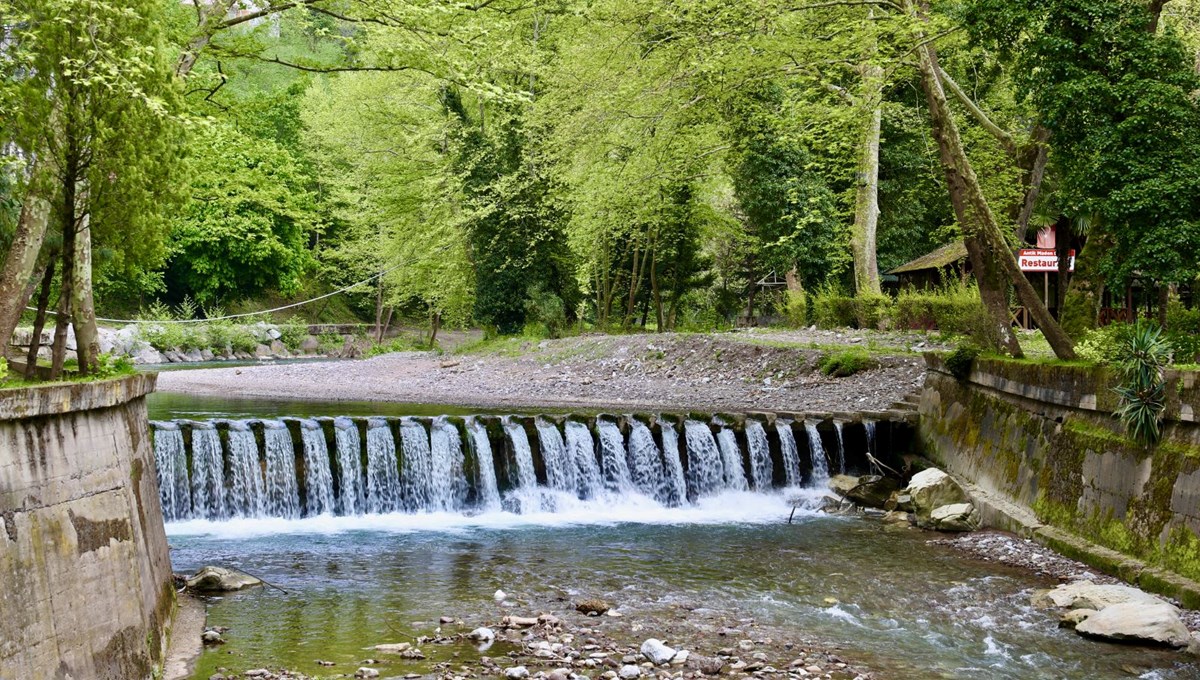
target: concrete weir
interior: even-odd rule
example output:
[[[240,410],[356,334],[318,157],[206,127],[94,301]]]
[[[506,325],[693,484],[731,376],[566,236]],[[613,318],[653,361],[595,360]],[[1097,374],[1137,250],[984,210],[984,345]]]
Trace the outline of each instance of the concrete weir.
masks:
[[[35,678],[115,679],[130,680],[155,677],[161,671],[166,635],[172,619],[175,601],[144,397],[153,390],[156,375],[138,375],[103,382],[55,385],[0,391],[0,605],[0,680]]]

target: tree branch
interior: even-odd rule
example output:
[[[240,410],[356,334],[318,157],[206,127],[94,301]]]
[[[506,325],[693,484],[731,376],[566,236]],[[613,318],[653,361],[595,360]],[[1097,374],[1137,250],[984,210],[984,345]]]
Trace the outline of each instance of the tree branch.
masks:
[[[1016,158],[1018,154],[1017,146],[1011,133],[1003,129],[992,121],[987,115],[960,87],[939,65],[937,74],[951,92],[965,107],[981,126],[990,132],[1001,144],[1011,157]]]
[[[264,8],[229,18],[216,25],[216,30],[227,28],[234,26],[289,9],[300,6],[304,6],[313,4],[323,0],[296,0],[277,5],[270,5]]]

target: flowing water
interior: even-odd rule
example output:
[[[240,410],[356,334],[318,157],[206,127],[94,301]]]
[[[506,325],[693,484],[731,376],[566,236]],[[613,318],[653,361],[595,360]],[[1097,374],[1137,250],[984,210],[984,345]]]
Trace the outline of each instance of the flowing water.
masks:
[[[784,524],[789,508],[780,495],[728,492],[687,508],[667,509],[634,496],[621,506],[600,504],[567,513],[524,515],[496,512],[471,517],[441,514],[180,523],[168,525],[176,571],[213,563],[246,569],[287,590],[259,588],[214,599],[209,606],[209,625],[228,626],[227,645],[203,652],[196,678],[206,678],[220,666],[236,670],[267,665],[327,674],[313,660],[328,659],[350,668],[372,654],[369,646],[432,633],[440,616],[460,617],[463,627],[443,626],[450,634],[497,621],[500,616],[571,607],[558,598],[602,597],[618,604],[626,619],[645,626],[629,643],[661,635],[658,627],[685,617],[692,627],[742,626],[748,637],[794,638],[838,643],[845,657],[865,662],[883,678],[1027,679],[1136,677],[1126,669],[1160,669],[1149,677],[1174,680],[1196,677],[1197,667],[1176,667],[1187,659],[1181,654],[1088,641],[1057,626],[1057,615],[1027,606],[1031,590],[1052,584],[1019,571],[965,558],[945,547],[927,545],[928,535],[914,530],[890,530],[872,521],[799,514],[792,525]],[[739,638],[678,634],[680,643],[709,654]],[[436,655],[426,663],[385,659],[384,676],[429,672]],[[498,608],[490,595],[499,588],[520,605]],[[478,657],[470,646],[449,647],[465,663]],[[426,645],[426,654],[448,656],[449,651]],[[753,629],[737,621],[754,619]]]
[[[741,627],[746,636],[832,643],[887,678],[1122,678],[1156,669],[1144,678],[1182,680],[1200,675],[1180,654],[1093,642],[1058,628],[1056,614],[1028,607],[1030,592],[1052,582],[927,543],[929,534],[861,519],[829,517],[814,512],[830,469],[846,460],[840,436],[837,452],[825,452],[816,423],[774,422],[775,444],[763,423],[750,418],[741,437],[729,426],[692,420],[555,421],[549,418],[339,418],[153,423],[155,453],[175,571],[190,571],[209,563],[243,569],[285,589],[261,588],[210,599],[209,625],[230,627],[227,645],[203,652],[196,678],[207,678],[219,668],[284,667],[325,675],[316,658],[350,665],[375,654],[368,647],[432,633],[441,615],[464,619],[464,631],[506,615],[569,610],[571,598],[600,597],[617,603],[625,618],[644,627],[628,644],[658,635],[679,637],[677,644],[708,654],[737,640],[710,634],[723,626]],[[387,659],[381,669],[389,676],[432,672],[435,661],[476,660],[480,652],[461,644],[438,650],[426,645],[427,662]],[[490,594],[504,589],[516,605],[498,607]],[[865,440],[878,456],[880,443],[869,430]]]

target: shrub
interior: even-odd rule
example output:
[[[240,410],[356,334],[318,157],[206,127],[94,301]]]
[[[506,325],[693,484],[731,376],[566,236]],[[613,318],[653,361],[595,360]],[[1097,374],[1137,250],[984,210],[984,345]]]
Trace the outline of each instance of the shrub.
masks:
[[[257,337],[251,328],[243,325],[235,326],[236,330],[230,337],[230,348],[235,352],[253,353],[257,348],[259,342]]]
[[[878,365],[872,356],[863,348],[851,348],[823,356],[819,364],[820,370],[826,375],[834,377],[847,377],[862,371],[874,368]]]
[[[209,349],[215,353],[221,353],[228,347],[232,347],[234,336],[243,330],[242,329],[227,322],[210,322],[204,326],[203,330],[205,337],[204,345]]]
[[[811,297],[812,315],[817,326],[823,329],[853,327],[857,320],[854,298],[847,295],[832,287],[823,287],[817,289]]]
[[[1171,361],[1171,348],[1157,324],[1140,319],[1128,332],[1122,334],[1119,363],[1122,379],[1121,385],[1114,388],[1120,398],[1119,406],[1115,414],[1125,426],[1130,437],[1146,445],[1154,445],[1161,437],[1161,424],[1162,414],[1165,409],[1165,382],[1162,371]]]
[[[526,335],[542,335],[552,338],[561,338],[568,324],[563,301],[558,295],[539,286],[529,288],[525,305]]]
[[[165,321],[161,323],[144,324],[139,329],[139,336],[159,351],[173,350],[182,347],[184,336],[183,330],[180,324]]]
[[[1123,337],[1128,334],[1130,325],[1121,323],[1116,323],[1087,331],[1075,347],[1076,353],[1082,359],[1101,364],[1115,364],[1119,359],[1122,351],[1121,346]]]
[[[135,370],[131,361],[128,357],[122,356],[117,356],[107,353],[103,353],[97,356],[97,362],[91,377],[99,379],[105,379],[119,376],[132,374]]]
[[[940,288],[926,290],[906,289],[899,294],[896,302],[894,318],[896,327],[918,330],[938,330],[947,335],[955,335],[968,337],[978,344],[988,345],[995,332],[975,284],[951,283]]]
[[[318,336],[319,350],[321,354],[329,355],[341,352],[345,345],[345,339],[340,335],[333,333],[328,333]]]
[[[0,383],[6,380],[8,376],[8,367],[6,359],[0,356]]]
[[[308,327],[304,325],[290,324],[277,327],[281,335],[280,340],[290,351],[294,352],[299,350],[304,340],[308,334]]]
[[[855,324],[857,328],[882,329],[890,324],[891,319],[892,299],[884,295],[862,295],[853,299],[853,304]]]
[[[969,343],[958,344],[954,350],[945,356],[944,362],[948,371],[959,381],[966,381],[969,377],[975,360],[980,353],[979,348]]]
[[[785,318],[788,326],[795,328],[799,328],[808,325],[808,304],[806,296],[803,291],[795,291],[787,290],[783,308]]]

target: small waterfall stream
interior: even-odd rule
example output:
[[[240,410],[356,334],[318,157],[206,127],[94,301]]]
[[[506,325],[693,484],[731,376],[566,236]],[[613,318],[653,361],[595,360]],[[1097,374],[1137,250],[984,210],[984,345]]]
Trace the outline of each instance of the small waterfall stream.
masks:
[[[583,419],[510,416],[359,418],[341,416],[332,418],[152,422],[156,468],[164,516],[169,521],[270,517],[290,519],[315,516],[403,513],[556,512],[577,509],[580,501],[598,500],[604,503],[649,502],[665,507],[688,506],[724,492],[770,492],[779,487],[822,486],[832,469],[845,469],[840,435],[836,455],[826,455],[816,421],[803,422],[809,449],[807,459],[800,453],[793,422],[781,417],[769,423],[751,417],[741,425],[657,416]],[[874,451],[876,423],[864,421],[867,440]]]
[[[750,457],[752,479],[755,490],[766,490],[773,487],[773,469],[768,438],[762,423],[754,420],[748,420],[745,427]]]
[[[829,478],[829,472],[828,463],[823,444],[816,423],[806,421],[805,426],[809,445],[812,468],[812,482],[814,486],[823,485]]]
[[[367,460],[366,508],[368,512],[379,514],[398,511],[401,506],[401,493],[395,442],[388,420],[381,418],[372,418],[367,421],[366,447]]]
[[[836,468],[839,474],[845,474],[846,470],[845,461],[845,452],[843,436],[843,427],[844,425],[842,421],[834,421],[835,430],[837,437],[838,446],[836,454]]]
[[[748,486],[741,451],[738,445],[735,432],[727,427],[722,427],[717,437],[726,489],[741,491],[748,490]]]
[[[473,417],[465,420],[465,425],[470,437],[471,447],[476,463],[478,505],[485,510],[495,510],[501,506],[501,500],[498,488],[493,455],[490,441],[488,437],[486,427]]]
[[[603,487],[602,477],[596,457],[595,445],[592,434],[586,424],[574,421],[567,421],[565,428],[565,444],[575,468],[578,494],[581,499],[589,499],[594,497],[602,491]]]
[[[192,429],[193,470],[191,482],[193,513],[195,517],[207,519],[223,519],[227,518],[225,496],[224,465],[220,437],[214,425],[206,423]]]
[[[290,433],[285,425],[278,421],[265,421],[264,428],[266,513],[270,516],[292,519],[301,517],[301,511],[297,481],[295,451]]]
[[[792,421],[785,419],[778,419],[775,424],[776,430],[780,440],[781,455],[785,477],[785,484],[789,487],[796,487],[800,486],[802,479],[801,465],[797,446],[792,428]]]
[[[339,486],[338,506],[342,515],[359,514],[365,508],[363,474],[359,432],[353,420],[344,416],[334,419],[334,433],[339,474],[338,478]]]
[[[235,421],[230,424],[228,434],[229,484],[230,488],[227,494],[227,511],[234,517],[258,517],[265,514],[264,482],[258,455],[258,447],[254,434],[246,423]]]
[[[305,474],[306,503],[307,515],[333,514],[335,510],[333,483],[329,454],[324,434],[318,422],[310,419],[300,421],[300,426]]]
[[[661,420],[659,424],[663,446],[663,457],[666,473],[664,481],[667,488],[666,503],[672,506],[681,506],[687,502],[687,486],[685,474],[680,456],[679,439],[674,427],[668,422]]]
[[[186,518],[191,515],[191,496],[187,471],[187,461],[183,434],[178,425],[174,423],[154,423],[156,430],[155,460],[164,517],[167,522]]]

